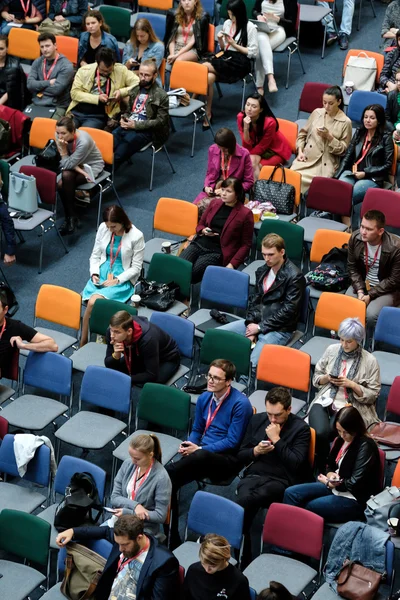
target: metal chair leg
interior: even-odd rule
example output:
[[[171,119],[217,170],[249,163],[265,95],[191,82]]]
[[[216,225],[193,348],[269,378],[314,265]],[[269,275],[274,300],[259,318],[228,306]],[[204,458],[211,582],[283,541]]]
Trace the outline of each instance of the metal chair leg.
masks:
[[[300,51],[299,47],[297,45],[297,52],[302,69],[304,75],[305,74],[306,74],[305,68],[304,67],[303,62]]]
[[[69,251],[65,244],[64,240],[59,231],[55,221],[55,216],[54,218],[54,227],[57,234],[59,238],[66,253],[69,253]]]
[[[370,0],[370,2],[374,18],[376,18],[376,14],[374,4],[374,0]]]
[[[196,113],[193,113],[194,120],[193,123],[193,128],[192,143],[191,154],[191,158],[193,158],[194,154],[195,139],[196,133],[196,128],[198,120],[198,118]]]
[[[38,273],[41,274],[42,270],[43,249],[44,239],[45,229],[43,224],[40,225],[41,231],[41,235],[40,233],[41,241],[40,245],[39,264],[39,269]]]
[[[291,61],[291,55],[292,53],[289,46],[288,49],[288,55],[287,72],[286,85],[286,89],[288,89],[289,85],[289,80]]]
[[[163,148],[165,152],[169,163],[173,174],[177,173],[170,158],[169,154],[165,145],[164,144]]]
[[[215,82],[215,83],[218,93],[220,100],[223,96],[220,86],[218,82]]]
[[[360,29],[361,23],[362,5],[363,4],[362,0],[360,0],[359,9],[358,19],[357,24],[357,31],[361,30]]]
[[[102,198],[103,192],[103,188],[101,184],[99,184],[100,191],[99,191],[98,210],[97,219],[96,230],[99,228],[101,215]]]
[[[154,166],[155,164],[155,148],[153,145],[151,146],[152,152],[151,173],[150,181],[150,185],[149,190],[152,191],[153,187]]]

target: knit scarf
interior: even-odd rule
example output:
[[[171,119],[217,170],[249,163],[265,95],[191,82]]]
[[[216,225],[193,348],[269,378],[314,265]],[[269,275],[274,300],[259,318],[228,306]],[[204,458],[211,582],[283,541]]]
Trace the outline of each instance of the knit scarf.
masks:
[[[343,361],[349,360],[353,359],[353,362],[348,373],[347,372],[346,379],[353,380],[359,369],[362,353],[362,348],[359,344],[354,351],[350,352],[345,352],[341,345],[337,355],[331,374],[334,377],[339,377],[342,364]],[[335,398],[339,389],[336,385],[330,384],[331,387],[330,392],[330,396],[333,400]],[[351,389],[347,389],[348,399],[351,404],[354,398],[353,392]]]

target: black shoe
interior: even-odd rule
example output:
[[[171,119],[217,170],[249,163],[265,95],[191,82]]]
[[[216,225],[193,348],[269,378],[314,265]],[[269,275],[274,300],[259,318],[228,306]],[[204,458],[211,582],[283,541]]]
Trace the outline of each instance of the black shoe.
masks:
[[[69,235],[74,233],[76,228],[79,228],[79,220],[75,217],[67,217],[63,224],[59,230],[60,235],[63,236]]]
[[[347,50],[349,42],[348,43],[348,38],[347,34],[343,33],[342,32],[339,36],[339,46],[341,50]]]
[[[212,114],[210,118],[209,116],[208,122],[206,118],[205,120],[204,118],[202,126],[202,131],[207,131],[210,129],[210,125],[213,121],[213,117]]]
[[[329,33],[327,38],[326,45],[329,46],[336,42],[338,38],[338,35],[335,33]]]

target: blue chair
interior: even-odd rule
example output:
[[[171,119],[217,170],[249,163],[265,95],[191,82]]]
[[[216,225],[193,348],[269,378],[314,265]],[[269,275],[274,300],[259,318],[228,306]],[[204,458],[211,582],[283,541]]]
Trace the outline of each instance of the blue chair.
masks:
[[[213,21],[214,17],[215,9],[215,0],[202,0],[203,11],[204,10],[210,16],[210,20]]]
[[[64,397],[69,403],[69,409],[71,413],[72,395],[72,361],[63,355],[50,352],[44,353],[29,352],[23,376],[23,395],[13,401],[1,411],[1,415],[5,417],[11,426],[32,431],[41,430],[67,411],[68,407],[62,401]],[[29,394],[25,394],[25,385],[41,389],[59,395],[60,402],[47,397]]]
[[[23,487],[19,485],[7,483],[6,481],[0,482],[0,512],[4,509],[12,507],[13,509],[28,513],[31,513],[44,503],[48,502],[50,491],[51,476],[50,467],[50,450],[47,446],[43,445],[36,450],[35,455],[29,463],[23,479],[47,488],[46,495],[44,495],[32,487]],[[0,448],[0,473],[13,477],[20,478],[14,452],[14,435],[8,433],[3,439]]]
[[[400,309],[393,307],[383,307],[378,318],[375,329],[373,343],[373,355],[377,360],[380,367],[381,383],[384,385],[392,385],[394,379],[400,372],[400,355],[384,351],[374,351],[377,342],[388,344],[400,349]]]
[[[51,532],[50,547],[53,549],[59,549],[54,540],[58,533],[54,526],[54,518],[58,504],[56,494],[60,494],[64,498],[66,488],[69,484],[71,479],[74,474],[83,472],[90,473],[93,477],[96,483],[100,501],[104,503],[106,479],[106,472],[96,465],[80,458],[64,455],[59,463],[53,486],[52,495],[53,504],[37,515],[42,519],[51,524]]]
[[[157,37],[162,41],[164,40],[166,29],[166,15],[151,13],[143,12],[139,12],[131,16],[131,26],[133,27],[135,23],[138,19],[143,18],[147,19],[150,23]]]
[[[194,496],[189,510],[185,535],[185,542],[173,551],[173,552],[182,567],[187,571],[190,565],[198,561],[198,555],[200,547],[200,543],[187,541],[187,532],[190,530],[200,536],[210,533],[214,533],[225,537],[231,546],[240,552],[242,544],[244,511],[243,507],[225,498],[208,492],[198,491]],[[235,564],[234,558],[230,560]]]
[[[250,586],[249,590],[250,588],[250,594],[251,600],[256,600],[257,596],[257,595],[256,591],[252,588]]]
[[[364,111],[365,107],[371,104],[379,104],[386,108],[387,100],[386,95],[371,91],[367,91],[355,90],[351,95],[348,107],[347,114],[351,121],[355,122],[359,124],[361,123],[363,111]]]
[[[186,358],[192,361],[194,353],[194,333],[195,329],[194,325],[191,321],[172,314],[160,312],[156,312],[151,313],[150,322],[156,325],[172,337],[177,344],[181,356]],[[191,368],[181,364],[177,372],[167,381],[165,385],[174,385],[179,379],[187,374]]]
[[[58,457],[61,441],[86,450],[102,449],[128,426],[128,434],[130,429],[131,415],[131,378],[125,374],[105,367],[89,366],[83,376],[79,401],[79,412],[55,432],[57,440],[57,455]],[[98,407],[116,411],[128,415],[128,423],[112,417],[93,412],[80,410],[82,401]]]

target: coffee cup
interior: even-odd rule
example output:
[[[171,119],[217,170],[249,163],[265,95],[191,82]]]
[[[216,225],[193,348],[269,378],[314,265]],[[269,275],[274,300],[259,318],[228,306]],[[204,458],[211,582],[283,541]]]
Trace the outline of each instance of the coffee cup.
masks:
[[[391,518],[387,520],[388,527],[388,531],[390,536],[396,536],[398,535],[398,531],[399,519],[394,517]]]
[[[140,303],[141,299],[141,296],[137,294],[133,294],[131,298],[131,305],[135,307],[135,308],[139,308]]]
[[[354,82],[349,80],[350,81],[346,81],[344,84],[345,91],[347,95],[351,95],[353,93],[354,89]]]
[[[259,209],[254,209],[252,210],[253,214],[253,218],[255,223],[259,222],[261,218],[262,211]]]
[[[161,245],[161,249],[163,253],[170,254],[171,254],[171,242],[163,242]]]

